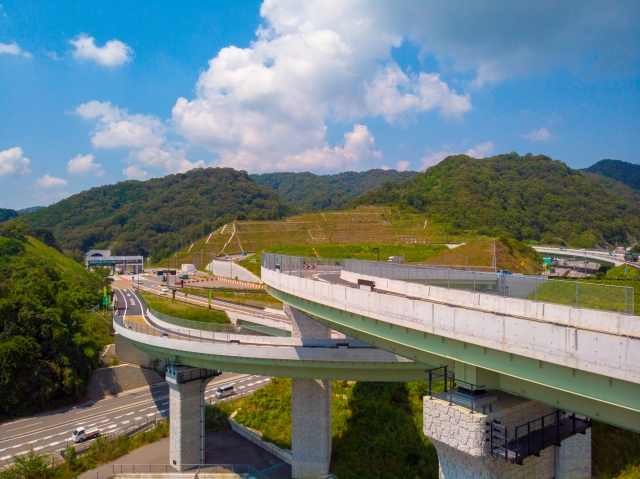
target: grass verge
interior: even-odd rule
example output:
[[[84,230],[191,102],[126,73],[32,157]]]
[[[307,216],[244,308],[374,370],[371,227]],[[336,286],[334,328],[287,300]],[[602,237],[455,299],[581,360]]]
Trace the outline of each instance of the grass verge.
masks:
[[[239,293],[228,291],[214,291],[212,293],[212,298],[217,298],[235,302],[239,304],[243,304],[264,307],[279,309],[282,309],[283,303],[267,293],[263,293],[247,292]],[[201,296],[207,298],[208,296],[208,289],[204,288],[194,288],[184,287],[181,291]]]
[[[364,243],[338,243],[336,244],[304,244],[273,246],[264,250],[269,253],[303,256],[319,256],[323,258],[331,258],[340,259],[344,258],[375,261],[378,259],[378,254],[372,251],[374,247],[379,247],[380,261],[387,261],[390,256],[405,255],[405,262],[422,262],[448,249],[445,245],[419,244],[386,244]]]
[[[140,292],[147,303],[148,307],[163,314],[182,319],[221,324],[230,324],[230,320],[224,311],[212,310],[202,307],[194,306],[166,298],[162,298],[148,293]]]

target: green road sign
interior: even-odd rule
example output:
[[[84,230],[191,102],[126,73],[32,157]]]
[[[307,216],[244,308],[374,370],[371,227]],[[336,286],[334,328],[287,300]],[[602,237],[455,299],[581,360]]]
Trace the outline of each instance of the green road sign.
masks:
[[[108,306],[109,302],[109,298],[108,296],[104,296],[103,299],[102,304],[103,302],[103,306]]]

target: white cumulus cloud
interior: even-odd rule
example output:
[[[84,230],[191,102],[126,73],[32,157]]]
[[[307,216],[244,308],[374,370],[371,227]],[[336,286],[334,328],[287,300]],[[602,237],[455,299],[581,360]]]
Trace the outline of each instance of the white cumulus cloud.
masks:
[[[90,60],[105,66],[118,66],[130,61],[133,50],[126,44],[118,40],[113,40],[107,41],[103,47],[97,47],[95,43],[95,38],[82,33],[78,38],[69,41],[75,48],[73,55],[74,58],[86,60]]]
[[[396,165],[398,171],[402,172],[407,170],[409,168],[410,164],[410,162],[405,160],[400,160],[402,161],[398,161]]]
[[[23,149],[19,147],[15,147],[0,152],[0,177],[16,174],[24,174],[31,173],[30,164],[30,160],[24,156]]]
[[[5,54],[9,55],[22,56],[30,59],[33,55],[30,53],[21,49],[15,42],[14,42],[9,44],[0,43],[0,55]]]
[[[51,176],[49,174],[45,174],[44,176],[37,179],[35,184],[39,187],[44,188],[63,188],[67,186],[68,182],[64,179]]]
[[[91,134],[92,145],[96,148],[116,148],[120,147],[139,148],[150,146],[160,146],[164,141],[165,129],[161,121],[156,116],[137,114],[129,114],[127,110],[112,106],[110,102],[99,102],[94,100],[80,105],[74,111],[85,119],[98,119],[97,126]]]
[[[452,152],[447,150],[435,152],[428,152],[421,160],[422,165],[423,169],[426,169],[437,164],[447,157],[453,154]]]
[[[123,175],[129,179],[133,179],[142,180],[146,179],[148,175],[147,171],[142,170],[142,169],[135,165],[132,165],[122,170]]]
[[[286,156],[276,164],[276,168],[282,170],[336,170],[356,167],[361,160],[371,158],[381,158],[381,152],[372,150],[376,139],[369,131],[366,125],[355,124],[352,132],[344,133],[344,146],[337,146],[333,148],[327,146],[306,150],[300,153]]]
[[[485,158],[493,151],[494,147],[494,143],[490,141],[488,142],[481,143],[470,149],[465,152],[465,154],[474,158]]]
[[[369,116],[382,116],[390,122],[431,110],[437,110],[445,116],[458,116],[472,107],[469,95],[455,93],[438,74],[430,72],[403,72],[391,57],[392,49],[402,45],[404,31],[387,22],[386,16],[391,7],[383,10],[366,2],[315,1],[301,2],[285,2],[266,0],[260,9],[265,24],[257,30],[257,39],[247,48],[227,47],[220,50],[198,79],[195,99],[178,98],[171,115],[177,132],[185,137],[189,144],[204,148],[219,156],[221,164],[252,170],[280,169],[291,165],[300,168],[322,165],[338,169],[352,165],[352,158],[326,145],[327,121],[350,121]],[[294,158],[302,163],[293,164]]]
[[[542,127],[538,129],[533,129],[530,133],[520,135],[524,138],[526,138],[534,142],[541,142],[548,141],[551,137],[551,133],[546,127]]]
[[[160,148],[158,147],[147,147],[140,150],[130,152],[129,159],[144,166],[161,169],[168,173],[181,173],[196,168],[202,168],[206,166],[205,162],[201,160],[194,162],[189,161],[185,155],[185,151],[181,149],[169,147]]]
[[[84,175],[85,176],[89,175],[100,176],[104,175],[104,169],[102,168],[102,164],[93,162],[95,158],[93,154],[83,155],[78,155],[67,162],[67,171],[72,174]]]

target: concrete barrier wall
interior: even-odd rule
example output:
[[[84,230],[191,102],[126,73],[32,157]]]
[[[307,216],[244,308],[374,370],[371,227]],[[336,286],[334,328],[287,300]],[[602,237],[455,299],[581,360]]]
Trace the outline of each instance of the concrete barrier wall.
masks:
[[[228,418],[229,423],[233,431],[239,434],[247,439],[280,459],[288,464],[292,464],[292,459],[291,452],[280,448],[273,444],[262,440],[262,435],[245,427],[238,423],[233,418]]]
[[[611,332],[624,332],[620,324],[637,331],[640,318],[587,310],[577,310],[567,307],[508,298],[503,298],[370,277],[363,278],[376,281],[376,287],[404,295],[400,296],[365,291],[341,285],[300,278],[263,269],[262,275],[266,284],[289,294],[338,309],[359,314],[392,324],[461,341],[636,383],[640,383],[640,340]],[[344,279],[356,281],[349,273]]]
[[[231,261],[226,261],[212,260],[206,267],[206,271],[211,271],[216,276],[220,276],[225,278],[236,279],[243,281],[258,283],[262,283],[262,280],[257,276],[245,268]]]
[[[86,399],[94,399],[117,393],[150,385],[159,383],[164,381],[158,374],[153,371],[128,364],[98,369],[94,371],[88,388]]]

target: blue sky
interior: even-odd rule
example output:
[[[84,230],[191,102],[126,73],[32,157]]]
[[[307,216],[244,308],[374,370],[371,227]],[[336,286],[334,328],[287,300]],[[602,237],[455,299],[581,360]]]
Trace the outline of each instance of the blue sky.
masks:
[[[580,169],[606,157],[639,163],[640,8],[638,2],[581,2],[575,6],[544,0],[533,2],[427,2],[310,1],[220,2],[45,2],[0,0],[0,207],[20,208],[46,205],[90,187],[130,179],[144,179],[204,166],[229,166],[251,172],[308,171],[323,173],[384,167],[419,170],[435,164],[449,154],[466,153],[478,158],[506,152],[545,154]]]

